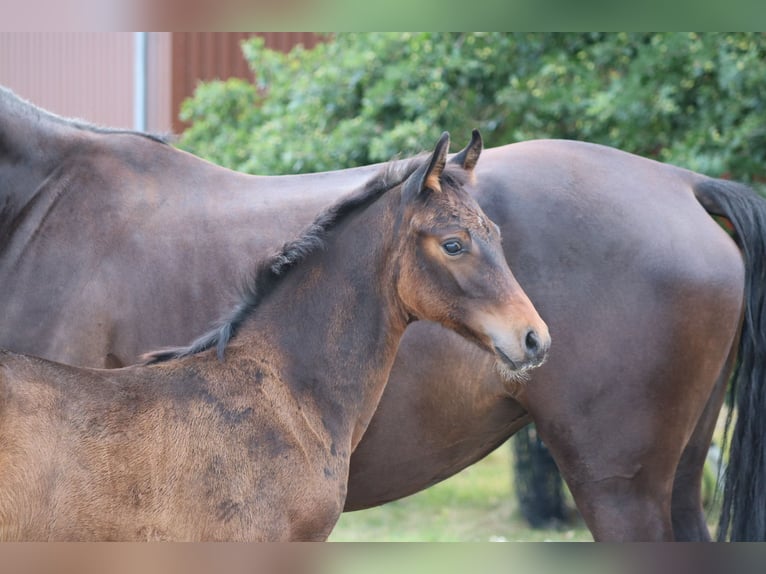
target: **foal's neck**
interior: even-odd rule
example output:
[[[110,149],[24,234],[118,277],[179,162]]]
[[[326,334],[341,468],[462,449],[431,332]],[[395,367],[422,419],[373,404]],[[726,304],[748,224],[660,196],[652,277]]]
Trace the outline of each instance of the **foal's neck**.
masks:
[[[373,203],[349,215],[326,239],[325,247],[290,271],[241,330],[238,337],[243,348],[252,345],[275,350],[282,368],[283,379],[301,404],[317,404],[324,424],[333,434],[339,433],[354,448],[367,426],[385,386],[408,319],[395,294],[394,227],[400,196],[399,191],[389,191]]]

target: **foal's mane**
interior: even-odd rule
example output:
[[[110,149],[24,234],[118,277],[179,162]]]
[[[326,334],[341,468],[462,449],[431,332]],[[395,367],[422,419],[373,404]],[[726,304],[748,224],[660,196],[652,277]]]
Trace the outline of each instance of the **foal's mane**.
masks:
[[[210,331],[197,339],[188,346],[164,349],[144,354],[145,364],[152,364],[192,355],[216,347],[219,360],[223,359],[225,347],[244,322],[258,307],[288,272],[323,247],[326,236],[351,214],[373,202],[387,191],[403,183],[423,162],[420,156],[404,162],[389,162],[380,172],[361,187],[343,199],[322,211],[317,217],[297,239],[288,242],[276,253],[259,262],[254,271],[241,290],[241,300],[232,312]]]
[[[47,120],[81,130],[89,131],[101,134],[125,134],[141,136],[159,143],[166,144],[172,140],[172,136],[148,133],[132,130],[105,127],[94,124],[78,119],[65,118],[39,107],[15,94],[14,92],[7,88],[0,86],[0,110],[16,108],[22,113],[33,116],[36,115]]]

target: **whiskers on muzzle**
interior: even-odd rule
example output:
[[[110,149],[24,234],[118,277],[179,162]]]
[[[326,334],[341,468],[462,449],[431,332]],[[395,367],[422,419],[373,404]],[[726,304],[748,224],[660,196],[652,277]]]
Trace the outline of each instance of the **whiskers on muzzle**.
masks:
[[[495,368],[505,382],[516,383],[523,385],[529,382],[533,370],[539,367],[545,363],[546,359],[534,365],[526,365],[520,368],[513,368],[506,363],[496,358],[495,364]]]
[[[548,355],[547,349],[530,360],[520,364],[511,360],[505,352],[498,347],[495,347],[495,366],[496,370],[501,376],[504,381],[513,383],[526,384],[529,380],[531,375],[531,371],[541,366],[547,361]]]

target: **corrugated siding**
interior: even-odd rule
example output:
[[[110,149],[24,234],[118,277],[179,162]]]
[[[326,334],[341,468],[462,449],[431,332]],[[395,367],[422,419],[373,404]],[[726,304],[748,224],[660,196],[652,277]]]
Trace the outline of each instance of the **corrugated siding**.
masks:
[[[102,125],[128,128],[132,127],[133,45],[133,33],[80,33],[33,32],[29,33],[0,33],[0,83],[33,103],[60,115],[79,118]]]
[[[254,35],[264,36],[267,47],[287,52],[299,43],[308,48],[314,47],[321,37],[314,33],[293,32],[245,33],[229,33],[207,32],[181,33],[173,32],[172,37],[172,59],[173,65],[172,78],[172,109],[176,111],[174,119],[174,130],[180,133],[185,127],[177,118],[177,113],[183,100],[192,95],[199,81],[207,81],[217,79],[225,80],[231,77],[240,77],[252,80],[253,76],[242,54],[240,45],[243,40]]]
[[[133,75],[134,33],[0,32],[0,83],[39,106],[66,117],[76,117],[105,126],[133,128]],[[185,127],[176,119],[181,102],[192,94],[199,80],[225,79],[234,76],[252,79],[252,75],[241,53],[240,41],[255,34],[263,35],[269,48],[287,51],[299,43],[311,48],[321,39],[314,33],[185,33],[153,32],[149,34],[148,57],[148,130],[156,132],[181,132]]]
[[[172,64],[171,59],[172,35],[168,32],[149,33],[148,50],[148,99],[147,124],[149,131],[158,132],[171,132],[173,128],[173,118],[178,112],[174,113],[171,102],[171,84]]]

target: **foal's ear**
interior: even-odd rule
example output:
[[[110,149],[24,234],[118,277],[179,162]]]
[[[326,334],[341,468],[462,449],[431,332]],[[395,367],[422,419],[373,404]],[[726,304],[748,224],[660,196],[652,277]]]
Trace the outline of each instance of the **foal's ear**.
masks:
[[[482,138],[478,129],[474,129],[472,132],[472,137],[470,143],[462,150],[450,159],[450,163],[461,165],[467,171],[472,172],[477,163],[483,148]]]
[[[438,141],[429,159],[418,168],[410,177],[405,184],[403,194],[403,200],[409,201],[418,196],[427,189],[436,192],[440,192],[441,188],[440,177],[445,167],[450,140],[448,132],[444,132]]]
[[[420,181],[420,191],[427,188],[435,191],[441,191],[440,178],[446,164],[447,155],[450,143],[450,138],[449,133],[444,131],[437,143],[433,152],[427,168]]]

